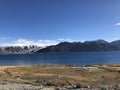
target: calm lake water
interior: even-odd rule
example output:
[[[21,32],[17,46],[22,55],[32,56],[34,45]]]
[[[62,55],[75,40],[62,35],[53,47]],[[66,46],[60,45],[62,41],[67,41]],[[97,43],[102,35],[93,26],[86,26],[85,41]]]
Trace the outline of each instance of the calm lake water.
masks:
[[[120,52],[116,51],[118,52],[73,52],[57,53],[48,53],[32,54],[8,54],[0,55],[0,65],[24,65],[28,64],[32,65],[36,64],[40,65],[42,64],[49,65],[47,64],[54,65],[52,64],[68,65],[83,65],[100,64],[120,64]]]

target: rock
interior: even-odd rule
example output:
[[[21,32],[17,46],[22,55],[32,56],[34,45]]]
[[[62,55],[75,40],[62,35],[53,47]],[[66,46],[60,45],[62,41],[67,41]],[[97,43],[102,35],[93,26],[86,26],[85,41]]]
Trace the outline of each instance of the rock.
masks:
[[[101,87],[101,90],[107,90],[107,88],[103,87]]]
[[[62,90],[58,87],[56,87],[55,90]]]

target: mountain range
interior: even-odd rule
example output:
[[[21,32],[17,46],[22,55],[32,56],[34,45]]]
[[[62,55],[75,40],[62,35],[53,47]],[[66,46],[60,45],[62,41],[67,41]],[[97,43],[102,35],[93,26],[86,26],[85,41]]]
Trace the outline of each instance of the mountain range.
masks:
[[[23,46],[12,46],[0,47],[0,54],[15,54],[30,53],[38,53],[53,52],[79,52],[94,51],[120,51],[120,40],[112,41],[113,42],[108,42],[104,40],[94,40],[96,41],[92,41],[78,42],[62,42],[56,45],[53,45],[45,47],[40,47],[35,45]]]
[[[45,47],[47,48],[43,48],[37,51],[36,53],[51,52],[77,52],[92,51],[120,51],[120,40],[114,41],[112,42],[108,42],[104,40],[95,40],[97,41],[92,41],[78,42],[62,42],[56,45]]]

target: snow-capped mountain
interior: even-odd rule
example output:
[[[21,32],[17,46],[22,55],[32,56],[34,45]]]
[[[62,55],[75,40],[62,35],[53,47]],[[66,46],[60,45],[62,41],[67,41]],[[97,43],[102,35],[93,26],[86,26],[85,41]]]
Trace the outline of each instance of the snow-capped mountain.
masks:
[[[33,53],[42,48],[43,47],[41,47],[34,45],[31,45],[27,46],[12,46],[0,47],[0,53],[3,54],[15,54],[28,53]]]

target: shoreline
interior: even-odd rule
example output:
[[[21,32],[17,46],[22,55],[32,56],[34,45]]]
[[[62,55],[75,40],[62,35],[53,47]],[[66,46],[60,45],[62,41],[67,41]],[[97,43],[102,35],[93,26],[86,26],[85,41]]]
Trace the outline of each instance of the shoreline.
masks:
[[[96,90],[99,88],[116,88],[116,87],[120,89],[120,64],[107,64],[101,65],[102,64],[98,65],[78,65],[80,66],[72,65],[33,65],[15,66],[0,66],[0,86],[9,85],[7,86],[15,84],[19,86],[19,84],[28,87],[25,85],[33,85],[30,87],[38,86],[42,86],[43,89],[37,89],[39,90],[43,90],[48,87],[51,88],[55,88],[50,90],[53,90],[59,87],[59,88],[70,89],[76,89],[85,88],[85,90],[91,90],[96,88]],[[17,90],[16,88],[15,90]],[[30,90],[29,88],[28,90]],[[36,88],[35,90],[37,90]]]

